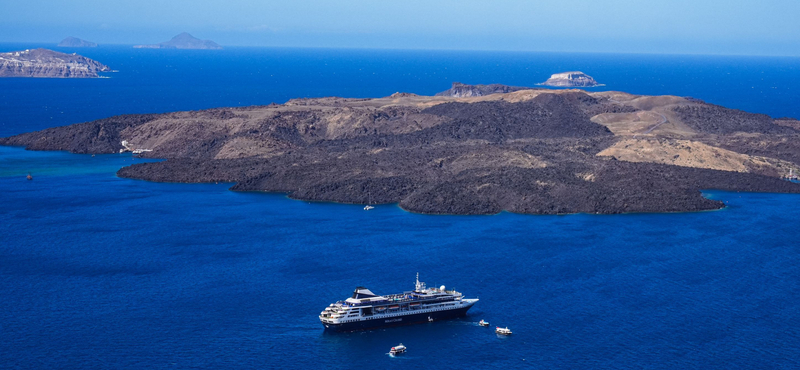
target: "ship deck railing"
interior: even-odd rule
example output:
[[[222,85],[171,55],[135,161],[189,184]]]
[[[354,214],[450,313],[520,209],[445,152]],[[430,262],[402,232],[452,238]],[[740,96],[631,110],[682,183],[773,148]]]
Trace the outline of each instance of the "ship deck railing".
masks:
[[[411,296],[395,295],[389,295],[391,296],[386,296],[387,300],[374,301],[366,303],[348,303],[344,301],[339,301],[335,304],[341,304],[342,307],[354,307],[371,306],[387,304],[394,304],[411,302],[422,301],[431,302],[448,301],[459,297],[448,296],[432,298],[426,299],[419,296],[409,295]]]

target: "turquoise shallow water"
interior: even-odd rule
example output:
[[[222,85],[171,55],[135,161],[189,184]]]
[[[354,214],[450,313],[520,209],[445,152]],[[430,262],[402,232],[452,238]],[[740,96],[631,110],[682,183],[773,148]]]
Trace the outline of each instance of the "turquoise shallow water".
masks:
[[[670,214],[527,216],[504,213],[492,216],[430,216],[407,213],[389,204],[365,213],[360,206],[294,201],[280,194],[229,192],[230,184],[164,184],[116,178],[116,169],[141,160],[125,155],[78,155],[0,147],[0,363],[2,368],[118,369],[259,368],[464,368],[505,368],[792,369],[800,366],[800,299],[799,196],[708,191],[705,195],[727,202],[728,208],[714,212]],[[212,55],[166,54],[170,58],[201,66],[183,74],[185,86],[165,81],[112,79],[129,100],[107,95],[94,84],[106,81],[32,80],[0,81],[4,87],[25,88],[17,105],[3,101],[4,132],[20,132],[86,117],[195,104],[230,103],[219,96],[205,97],[209,85],[223,86],[234,95],[276,91],[277,87],[229,73],[212,82],[197,77],[220,62]],[[430,284],[451,286],[480,301],[465,319],[369,332],[331,335],[324,333],[316,315],[329,303],[348,297],[354,287],[363,284],[379,294],[411,289],[417,272]],[[316,77],[320,91],[286,77],[285,86],[294,96],[319,95],[380,96],[397,81],[408,83],[403,90],[418,91],[441,83],[425,65],[453,68],[444,57],[414,52],[382,69],[414,72],[420,82],[368,79],[337,87],[333,74],[354,65],[384,65],[366,51],[306,51],[286,60],[314,65],[329,55],[341,69]],[[472,62],[456,58],[461,72],[446,77],[486,83],[479,74],[501,73],[509,84],[540,77],[491,67],[492,54]],[[514,329],[513,337],[499,337],[475,324],[481,319]],[[710,101],[748,100],[728,91],[705,90]],[[138,53],[97,49],[121,61],[142,58]],[[400,341],[410,348],[406,356],[392,359],[385,354]],[[796,108],[765,105],[756,110],[784,116]],[[638,68],[668,68],[643,56]],[[614,69],[591,73],[609,84]],[[732,73],[750,75],[753,66],[745,63]],[[639,85],[638,78],[615,80],[619,85]],[[570,56],[555,56],[565,66],[574,67]],[[65,109],[49,121],[50,107]],[[774,71],[785,71],[783,61],[775,62]],[[777,100],[791,89],[780,86]],[[98,93],[103,104],[88,103]],[[145,61],[157,74],[165,71]],[[285,59],[273,63],[287,69]],[[752,62],[770,66],[770,59]]]

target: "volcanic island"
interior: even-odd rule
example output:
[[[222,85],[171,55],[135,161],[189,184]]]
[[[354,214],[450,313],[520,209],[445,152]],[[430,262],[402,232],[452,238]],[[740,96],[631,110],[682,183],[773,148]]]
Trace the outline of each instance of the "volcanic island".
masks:
[[[137,156],[166,160],[130,165],[117,171],[120,177],[153,181],[194,183],[233,182],[231,190],[287,193],[293,199],[361,204],[395,204],[411,212],[435,214],[493,214],[504,211],[527,214],[666,212],[700,211],[724,208],[724,202],[703,197],[702,189],[755,192],[800,193],[800,185],[784,178],[800,169],[800,120],[744,112],[680,96],[645,96],[612,91],[590,92],[574,89],[523,88],[500,85],[470,85],[455,83],[451,89],[432,97],[400,92],[383,98],[304,98],[270,105],[155,114],[123,115],[0,139],[0,145],[24,146],[31,150],[64,150],[76,153],[96,154],[132,151]]]

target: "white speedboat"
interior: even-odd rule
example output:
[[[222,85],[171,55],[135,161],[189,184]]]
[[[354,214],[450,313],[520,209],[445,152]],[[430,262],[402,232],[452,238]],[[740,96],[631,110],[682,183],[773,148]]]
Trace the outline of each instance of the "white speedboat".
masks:
[[[490,325],[489,322],[487,322],[482,319],[478,324],[483,327],[488,327]]]
[[[496,327],[496,332],[497,334],[506,335],[511,335],[512,333],[512,331],[507,328],[508,327],[504,328]]]
[[[399,345],[391,348],[390,353],[390,354],[394,356],[400,354],[404,353],[406,352],[406,348],[401,342]]]

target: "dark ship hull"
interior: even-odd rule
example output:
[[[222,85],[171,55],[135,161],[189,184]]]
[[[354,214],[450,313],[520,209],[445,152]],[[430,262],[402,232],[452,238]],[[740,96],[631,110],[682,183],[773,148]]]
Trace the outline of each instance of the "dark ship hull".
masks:
[[[376,329],[416,324],[451,319],[466,316],[467,312],[473,305],[449,310],[418,313],[412,313],[400,316],[378,318],[359,320],[337,324],[333,324],[323,323],[326,331],[337,332],[345,332]]]

